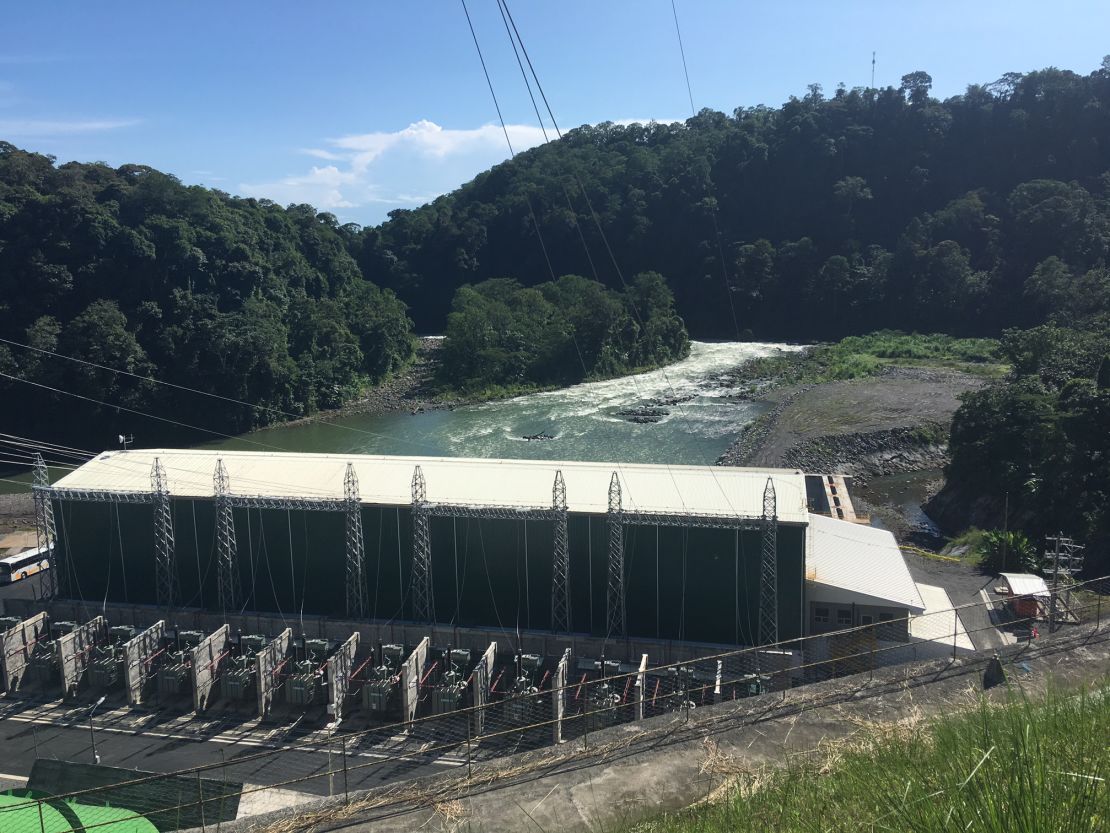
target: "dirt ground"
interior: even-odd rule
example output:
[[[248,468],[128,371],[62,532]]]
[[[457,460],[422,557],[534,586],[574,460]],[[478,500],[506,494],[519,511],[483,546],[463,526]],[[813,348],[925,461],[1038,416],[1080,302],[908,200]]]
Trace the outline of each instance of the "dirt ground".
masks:
[[[746,464],[757,466],[779,465],[790,450],[800,443],[824,436],[874,432],[929,423],[948,423],[960,404],[959,395],[979,388],[984,382],[981,378],[956,371],[899,367],[873,378],[826,383],[814,386],[796,395],[778,415],[768,434]],[[790,391],[782,391],[773,396],[779,401],[790,395]]]
[[[33,529],[34,523],[34,506],[30,493],[0,495],[0,534],[20,530]]]
[[[437,352],[442,343],[441,338],[423,337],[419,341],[413,363],[377,386],[370,389],[362,396],[337,409],[322,411],[300,420],[296,420],[283,424],[293,425],[305,422],[316,422],[353,414],[378,414],[402,411],[416,412],[452,408],[467,402],[462,399],[451,399],[436,396],[432,389],[433,378],[437,369],[438,357]]]

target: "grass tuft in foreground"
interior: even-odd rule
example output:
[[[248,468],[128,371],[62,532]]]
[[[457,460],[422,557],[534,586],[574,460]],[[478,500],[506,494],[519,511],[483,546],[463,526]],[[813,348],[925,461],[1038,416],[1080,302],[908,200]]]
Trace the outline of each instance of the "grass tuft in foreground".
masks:
[[[776,770],[742,773],[724,796],[683,812],[646,821],[630,830],[638,833],[737,833],[772,830],[781,833],[817,833],[875,831],[999,833],[1092,833],[1110,830],[1110,687],[1107,683],[1096,693],[1054,693],[1038,703],[1016,698],[1001,706],[984,703],[973,712],[947,717],[936,722],[881,727]]]

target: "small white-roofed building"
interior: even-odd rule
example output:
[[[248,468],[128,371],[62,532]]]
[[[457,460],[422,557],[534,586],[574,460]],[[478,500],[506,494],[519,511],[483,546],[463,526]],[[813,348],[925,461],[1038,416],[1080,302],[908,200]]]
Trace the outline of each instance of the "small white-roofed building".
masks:
[[[814,514],[809,517],[807,534],[806,587],[808,633],[817,634],[860,626],[873,625],[882,626],[880,637],[888,639],[906,639],[908,617],[923,613],[926,606],[895,539],[889,531]]]
[[[1047,618],[1051,595],[1046,583],[1042,577],[1024,573],[1001,573],[1002,588],[1009,596],[1007,604],[1016,617],[1029,619]]]

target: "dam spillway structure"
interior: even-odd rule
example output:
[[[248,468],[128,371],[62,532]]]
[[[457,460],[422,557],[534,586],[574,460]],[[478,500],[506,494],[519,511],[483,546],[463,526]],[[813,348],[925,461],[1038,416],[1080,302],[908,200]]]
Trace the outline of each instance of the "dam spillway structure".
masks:
[[[633,639],[750,646],[800,637],[805,632],[806,480],[801,471],[634,464],[161,449],[105,452],[36,495],[52,510],[59,585],[69,597],[232,613],[248,611],[498,631],[583,635],[616,643]]]

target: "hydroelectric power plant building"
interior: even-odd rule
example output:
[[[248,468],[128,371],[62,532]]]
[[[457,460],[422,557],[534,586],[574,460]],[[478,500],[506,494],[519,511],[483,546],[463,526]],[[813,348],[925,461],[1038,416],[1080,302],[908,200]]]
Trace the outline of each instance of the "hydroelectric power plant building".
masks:
[[[230,615],[250,611],[277,612],[289,620],[310,616],[510,631],[737,645],[766,644],[852,624],[904,621],[924,608],[891,534],[810,513],[803,472],[694,466],[190,450],[106,451],[52,485],[35,488],[40,525],[54,524],[57,594],[89,603],[156,604],[170,610],[199,608]]]

